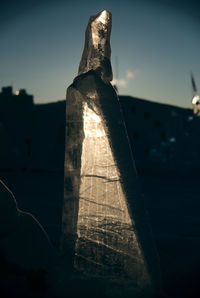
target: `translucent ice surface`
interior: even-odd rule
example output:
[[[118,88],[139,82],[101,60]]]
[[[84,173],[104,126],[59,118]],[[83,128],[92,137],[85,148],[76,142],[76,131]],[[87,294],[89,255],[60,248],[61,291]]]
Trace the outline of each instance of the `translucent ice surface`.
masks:
[[[79,74],[85,73],[90,70],[95,70],[100,74],[102,79],[106,82],[112,81],[112,72],[110,60],[111,53],[110,42],[110,38],[112,23],[112,14],[106,10],[103,11],[97,14],[98,15],[91,16],[86,30],[85,37],[85,44],[82,57],[79,68]]]

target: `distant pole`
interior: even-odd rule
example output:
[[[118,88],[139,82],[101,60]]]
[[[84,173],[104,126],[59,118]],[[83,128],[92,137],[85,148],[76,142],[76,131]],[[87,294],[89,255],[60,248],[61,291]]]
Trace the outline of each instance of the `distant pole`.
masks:
[[[116,80],[115,87],[117,94],[118,92],[118,87],[119,73],[119,67],[118,56],[115,56],[115,74]]]
[[[12,92],[13,94],[14,86],[14,82],[15,81],[11,80]]]
[[[116,78],[118,81],[119,77],[119,69],[118,56],[115,56],[115,68]]]

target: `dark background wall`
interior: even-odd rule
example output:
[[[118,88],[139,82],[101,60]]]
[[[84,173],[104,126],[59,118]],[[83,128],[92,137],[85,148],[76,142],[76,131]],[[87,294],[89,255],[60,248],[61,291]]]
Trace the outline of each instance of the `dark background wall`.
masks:
[[[192,110],[161,104],[126,96],[119,97],[122,108],[126,125],[131,147],[133,152],[153,234],[159,252],[165,291],[172,297],[200,297],[200,292],[198,280],[200,264],[200,219],[199,215],[200,205],[199,191],[200,149],[200,119],[193,116]],[[0,153],[0,177],[9,187],[15,195],[20,208],[30,212],[38,219],[47,231],[54,246],[58,249],[60,236],[63,192],[64,168],[65,120],[65,100],[49,104],[35,105],[32,96],[28,95],[25,90],[20,91],[20,95],[13,95],[11,87],[6,87],[0,94],[0,136],[1,140]]]

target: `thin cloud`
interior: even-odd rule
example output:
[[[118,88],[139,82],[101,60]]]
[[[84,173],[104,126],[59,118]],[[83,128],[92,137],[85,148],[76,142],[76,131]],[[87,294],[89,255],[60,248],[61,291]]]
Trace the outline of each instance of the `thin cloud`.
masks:
[[[127,80],[123,79],[113,79],[112,84],[112,85],[116,85],[120,87],[126,87],[128,84]]]
[[[129,70],[127,70],[126,73],[126,78],[129,79],[134,77],[134,75],[133,71]]]
[[[114,78],[112,82],[112,85],[116,85],[116,86],[124,88],[127,87],[128,84],[130,80],[135,78],[137,73],[139,72],[139,69],[132,70],[128,69],[125,72],[125,77],[121,79],[118,79]]]
[[[139,69],[131,70],[127,69],[126,72],[126,78],[128,79],[135,78],[139,71]]]

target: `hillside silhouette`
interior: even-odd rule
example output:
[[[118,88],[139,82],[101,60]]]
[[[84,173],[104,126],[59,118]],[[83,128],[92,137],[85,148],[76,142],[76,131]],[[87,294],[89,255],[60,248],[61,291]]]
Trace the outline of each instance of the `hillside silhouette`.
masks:
[[[192,110],[148,101],[128,96],[119,96],[131,147],[133,152],[144,198],[155,241],[159,252],[165,292],[171,297],[198,297],[200,293],[198,281],[200,259],[199,254],[200,244],[199,231],[200,227],[199,212],[200,203],[198,186],[200,163],[200,119],[194,116]],[[0,155],[0,177],[14,193],[20,209],[31,212],[39,221],[47,232],[54,246],[58,249],[60,239],[62,206],[64,183],[65,112],[65,100],[47,104],[34,104],[33,96],[27,94],[25,90],[21,90],[18,95],[14,95],[11,87],[5,87],[0,94],[0,134],[1,138]]]

